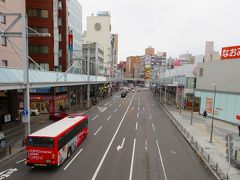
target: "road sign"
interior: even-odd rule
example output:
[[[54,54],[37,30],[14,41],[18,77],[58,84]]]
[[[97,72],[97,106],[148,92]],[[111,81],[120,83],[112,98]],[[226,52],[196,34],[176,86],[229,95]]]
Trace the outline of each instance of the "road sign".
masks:
[[[28,114],[28,110],[23,110],[22,112],[22,116],[27,116]]]

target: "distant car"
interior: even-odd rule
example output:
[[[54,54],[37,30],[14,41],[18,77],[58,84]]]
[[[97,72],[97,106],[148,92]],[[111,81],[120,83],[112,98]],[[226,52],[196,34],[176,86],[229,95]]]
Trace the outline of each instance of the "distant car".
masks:
[[[70,115],[65,112],[54,112],[56,113],[52,113],[49,115],[49,119],[52,120],[57,121],[62,119]]]
[[[49,115],[49,119],[55,121],[61,120],[62,119],[70,115],[64,112],[55,112],[57,113],[53,113]]]
[[[31,111],[30,115],[33,116],[39,116],[40,114],[39,110],[37,108],[35,109],[31,109]],[[24,109],[19,109],[19,115],[22,114],[23,110]]]
[[[121,93],[121,97],[123,98],[127,96],[127,91],[125,91]]]

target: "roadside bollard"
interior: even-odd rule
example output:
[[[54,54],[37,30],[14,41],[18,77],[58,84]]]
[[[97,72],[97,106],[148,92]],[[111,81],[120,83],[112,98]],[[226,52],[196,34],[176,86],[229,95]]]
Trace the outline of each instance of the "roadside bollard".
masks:
[[[10,144],[9,146],[9,150],[8,148],[9,152],[9,154],[10,156],[12,152],[12,148]]]

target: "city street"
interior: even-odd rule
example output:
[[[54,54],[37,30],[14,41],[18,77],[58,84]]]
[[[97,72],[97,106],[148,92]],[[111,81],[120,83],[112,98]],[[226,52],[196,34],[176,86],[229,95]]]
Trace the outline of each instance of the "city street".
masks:
[[[59,167],[53,168],[43,168],[29,167],[24,164],[25,152],[0,165],[0,174],[7,174],[8,179],[37,179],[41,180],[45,178],[54,180],[55,179],[111,180],[121,180],[125,179],[134,180],[189,180],[187,179],[201,180],[216,179],[210,172],[193,151],[177,129],[160,108],[152,96],[150,90],[141,89],[141,91],[130,92],[125,98],[121,98],[119,94],[117,94],[96,106],[86,113],[89,117],[89,135],[79,148],[75,150],[71,157]]]

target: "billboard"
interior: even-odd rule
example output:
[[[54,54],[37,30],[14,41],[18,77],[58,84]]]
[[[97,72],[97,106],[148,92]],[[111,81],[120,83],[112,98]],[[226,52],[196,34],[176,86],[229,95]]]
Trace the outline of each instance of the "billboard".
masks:
[[[222,60],[231,59],[233,59],[240,58],[240,46],[232,46],[230,47],[224,47],[222,48],[221,57]]]
[[[205,108],[208,113],[212,113],[212,107],[213,99],[212,98],[208,98],[207,96],[206,100],[206,104]]]

